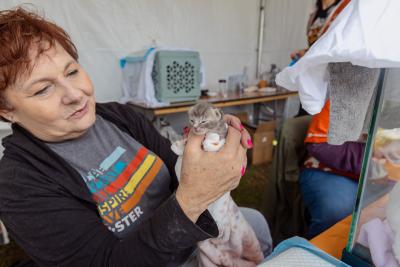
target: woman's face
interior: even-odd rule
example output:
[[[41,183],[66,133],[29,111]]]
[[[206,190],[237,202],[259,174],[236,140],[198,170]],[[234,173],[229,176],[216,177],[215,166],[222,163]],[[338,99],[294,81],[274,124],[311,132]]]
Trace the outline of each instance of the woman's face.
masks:
[[[7,104],[11,107],[11,111],[2,111],[1,115],[10,120],[19,124],[37,137],[45,141],[52,142],[57,142],[75,138],[85,133],[87,129],[91,127],[95,121],[95,102],[92,83],[86,72],[82,68],[60,45],[57,44],[36,59],[36,54],[32,53],[31,57],[34,61],[34,67],[31,73],[28,77],[20,77],[15,84],[5,90],[4,95]]]

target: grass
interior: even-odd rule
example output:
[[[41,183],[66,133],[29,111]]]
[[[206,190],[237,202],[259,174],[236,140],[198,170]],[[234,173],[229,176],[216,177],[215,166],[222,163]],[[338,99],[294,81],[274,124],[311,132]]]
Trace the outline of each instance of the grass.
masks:
[[[245,174],[241,181],[240,185],[235,190],[231,192],[232,198],[234,199],[238,206],[245,207],[253,208],[258,210],[262,213],[264,213],[266,206],[264,199],[264,195],[266,188],[266,174],[270,165],[264,164],[265,165],[252,166],[248,166]],[[23,259],[27,257],[25,253],[13,242],[9,244],[4,246],[0,246],[0,267],[9,267],[18,260]]]
[[[259,211],[264,214],[266,209],[265,194],[267,183],[266,175],[268,171],[270,164],[261,164],[263,165],[252,166],[248,166],[245,174],[242,178],[240,185],[235,190],[231,192],[232,197],[235,201],[238,206],[245,207],[253,208]]]

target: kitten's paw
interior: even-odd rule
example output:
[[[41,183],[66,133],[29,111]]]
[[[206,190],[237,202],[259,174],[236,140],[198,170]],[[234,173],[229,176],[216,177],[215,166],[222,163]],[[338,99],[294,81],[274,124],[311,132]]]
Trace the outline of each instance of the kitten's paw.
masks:
[[[225,143],[225,139],[223,138],[221,139],[218,133],[207,133],[205,138],[203,142],[203,148],[205,151],[214,152],[218,151],[222,148]]]

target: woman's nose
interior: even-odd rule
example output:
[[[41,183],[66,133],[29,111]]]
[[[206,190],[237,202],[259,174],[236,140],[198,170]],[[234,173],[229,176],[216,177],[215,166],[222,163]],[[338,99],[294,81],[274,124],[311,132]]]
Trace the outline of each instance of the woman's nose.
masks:
[[[63,87],[63,98],[62,100],[64,104],[69,104],[76,103],[81,101],[83,96],[83,91],[78,88],[68,84]]]

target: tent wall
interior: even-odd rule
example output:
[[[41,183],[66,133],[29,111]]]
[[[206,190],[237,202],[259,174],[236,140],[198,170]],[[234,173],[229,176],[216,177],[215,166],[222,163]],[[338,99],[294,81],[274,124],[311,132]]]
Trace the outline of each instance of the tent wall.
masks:
[[[64,28],[70,34],[78,49],[81,63],[89,73],[95,85],[97,101],[118,101],[121,96],[121,75],[119,67],[119,59],[131,52],[144,49],[154,42],[159,45],[191,48],[199,51],[205,67],[207,88],[216,87],[218,79],[242,72],[244,66],[248,66],[250,78],[255,78],[256,53],[258,29],[259,0],[98,0],[0,0],[0,9],[7,9],[23,3],[32,3],[41,13]],[[305,47],[305,24],[312,0],[267,0],[263,54],[261,70],[268,70],[270,62],[282,67],[289,63],[289,54],[293,49]]]
[[[314,4],[316,0],[266,0],[266,10],[264,32],[264,41],[262,59],[260,70],[269,70],[272,63],[276,63],[278,67],[282,68],[286,66],[290,63],[290,53],[297,49],[307,48],[306,30],[309,14],[311,13]]]

